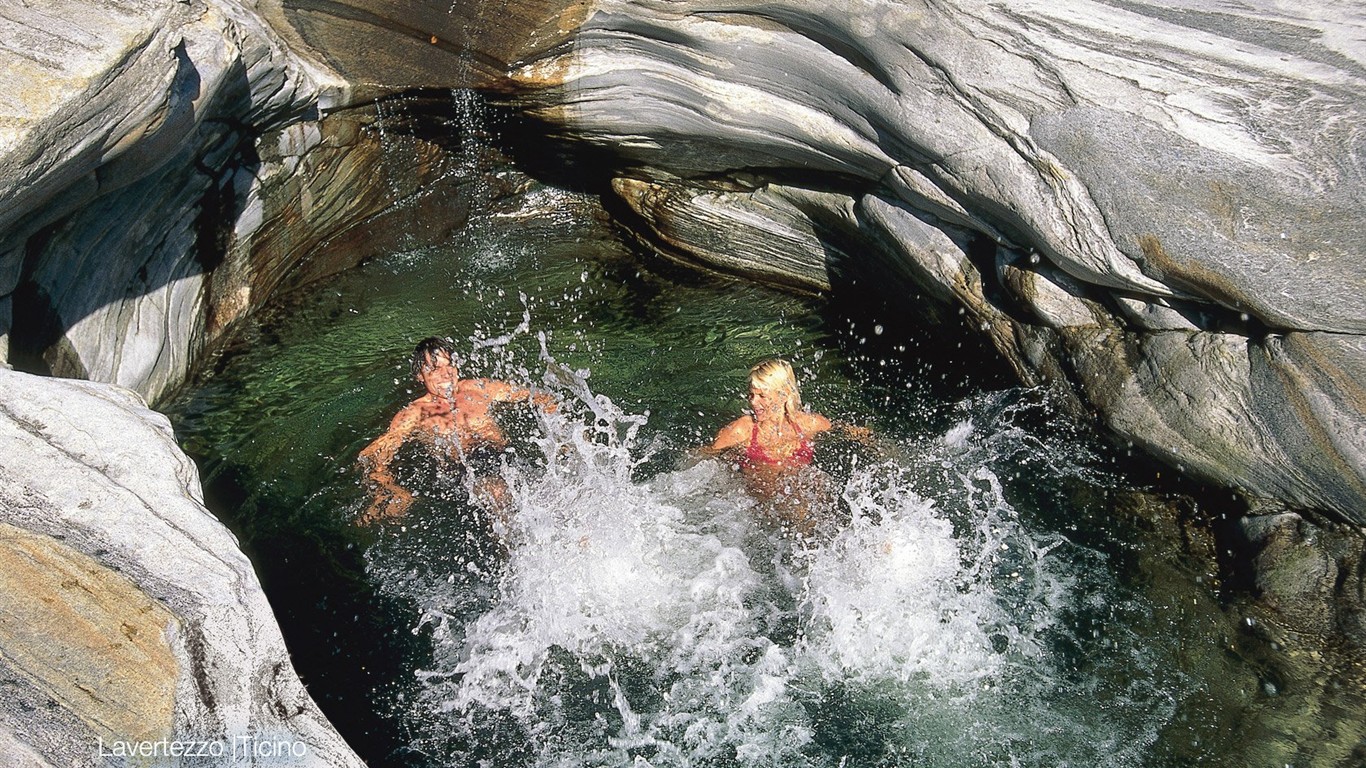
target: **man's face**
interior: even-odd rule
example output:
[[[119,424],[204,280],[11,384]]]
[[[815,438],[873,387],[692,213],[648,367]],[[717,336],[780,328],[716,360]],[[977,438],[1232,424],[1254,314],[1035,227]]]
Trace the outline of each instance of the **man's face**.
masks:
[[[458,371],[450,357],[438,352],[427,356],[419,379],[430,395],[447,399],[451,399],[458,381]]]

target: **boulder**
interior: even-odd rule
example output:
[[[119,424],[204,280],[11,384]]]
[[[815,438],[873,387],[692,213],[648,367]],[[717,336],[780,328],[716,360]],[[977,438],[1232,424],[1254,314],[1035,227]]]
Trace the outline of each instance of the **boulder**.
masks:
[[[289,751],[290,765],[358,766],[362,764],[318,710],[297,677],[270,608],[250,564],[230,532],[204,508],[196,467],[178,448],[167,419],[148,409],[138,395],[109,384],[42,378],[0,368],[0,449],[7,458],[0,470],[0,667],[6,692],[0,705],[0,740],[9,755],[30,755],[31,765],[103,765],[122,749],[170,749],[176,743],[243,756],[250,750]]]

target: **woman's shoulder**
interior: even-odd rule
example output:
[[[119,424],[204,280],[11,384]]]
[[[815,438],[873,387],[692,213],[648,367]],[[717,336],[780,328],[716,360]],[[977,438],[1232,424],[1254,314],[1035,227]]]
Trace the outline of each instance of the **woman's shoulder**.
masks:
[[[721,450],[739,444],[748,440],[753,426],[753,418],[747,415],[736,419],[719,430],[711,447],[712,450]]]
[[[813,412],[802,412],[796,415],[796,420],[803,431],[809,433],[825,431],[831,429],[832,423],[828,418],[821,414]]]
[[[754,424],[752,415],[743,415],[728,424],[721,429],[721,433],[738,433],[743,432],[747,437]]]

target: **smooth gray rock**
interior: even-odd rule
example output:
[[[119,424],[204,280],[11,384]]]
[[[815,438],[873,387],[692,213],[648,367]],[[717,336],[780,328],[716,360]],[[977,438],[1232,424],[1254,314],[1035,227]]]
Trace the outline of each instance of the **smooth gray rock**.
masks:
[[[1360,426],[1362,402],[1366,402],[1360,376],[1366,369],[1366,343],[1361,338],[1326,334],[1296,334],[1253,341],[1239,335],[1176,331],[1138,335],[1110,329],[1066,333],[1069,352],[1088,400],[1098,406],[1112,428],[1184,472],[1201,477],[1215,477],[1250,496],[1294,501],[1295,507],[1361,514],[1355,503],[1366,491],[1362,484],[1366,437]],[[1192,422],[1203,427],[1198,433],[1189,426]]]
[[[693,266],[710,267],[803,291],[828,291],[827,252],[811,220],[779,189],[770,187],[757,192],[737,194],[721,190],[701,191],[691,187],[639,182],[625,177],[613,180],[614,191],[638,216],[664,254],[672,255]]]
[[[1127,438],[1200,478],[1366,525],[1366,413],[1358,385],[1366,320],[1366,262],[1358,256],[1366,235],[1366,120],[1366,13],[1352,5],[1290,7],[1264,0],[1229,7],[1209,2],[916,2],[868,0],[832,7],[791,0],[659,3],[606,0],[577,33],[574,44],[515,71],[531,92],[520,103],[553,134],[617,158],[626,192],[662,184],[670,194],[629,200],[656,240],[718,268],[758,274],[757,260],[814,288],[833,281],[757,249],[738,257],[717,258],[713,226],[734,224],[708,207],[678,205],[723,190],[729,209],[747,211],[749,231],[793,230],[791,212],[772,209],[772,223],[754,221],[779,187],[815,226],[793,253],[857,252],[914,313],[922,295],[958,305],[1028,383],[1052,382]],[[980,257],[982,240],[996,243],[997,257]]]
[[[228,3],[129,3],[112,4],[107,25],[82,4],[52,3],[42,11],[27,7],[0,9],[0,19],[22,40],[39,39],[43,44],[0,49],[8,69],[0,74],[0,91],[41,94],[0,131],[0,345],[7,359],[57,375],[118,383],[155,402],[181,382],[195,359],[235,322],[278,293],[339,271],[384,248],[399,232],[417,242],[440,237],[464,222],[456,178],[439,147],[403,131],[384,137],[373,110],[341,110],[351,87],[293,50],[249,7]],[[447,195],[455,202],[441,219],[421,218],[422,205],[395,205],[411,198]],[[325,106],[334,109],[327,121],[316,117]]]
[[[169,733],[152,728],[143,737],[232,743],[244,737],[287,740],[306,754],[291,765],[360,766],[360,761],[317,709],[295,674],[271,610],[249,563],[232,535],[203,506],[197,470],[178,448],[168,422],[133,393],[106,384],[41,378],[0,368],[0,451],[7,458],[0,470],[0,521],[34,535],[46,548],[74,552],[63,557],[87,563],[79,568],[87,594],[115,581],[138,589],[148,605],[119,618],[117,604],[96,613],[134,639],[134,626],[153,610],[167,612],[174,620],[165,630],[174,661]],[[30,753],[63,765],[98,765],[97,737],[109,742],[135,735],[116,732],[99,709],[120,691],[65,692],[61,677],[43,673],[39,662],[11,647],[5,648],[6,668],[22,670],[11,678],[9,705],[0,705],[0,738],[19,742]],[[79,643],[75,631],[49,637],[44,654],[55,648],[71,675],[97,655],[77,644],[69,653],[59,652],[64,643]],[[16,707],[24,697],[57,706]],[[140,671],[114,669],[107,679],[118,680]],[[67,611],[61,601],[52,601],[45,610]]]
[[[98,6],[71,2],[11,3],[0,7],[0,100],[0,247],[0,332],[7,352],[60,375],[116,382],[154,399],[181,380],[205,340],[202,326],[212,298],[205,295],[204,277],[221,257],[220,231],[232,223],[220,220],[236,200],[232,168],[250,157],[253,133],[300,118],[345,96],[341,80],[286,50],[277,34],[246,8],[230,3],[170,3],[121,0]]]

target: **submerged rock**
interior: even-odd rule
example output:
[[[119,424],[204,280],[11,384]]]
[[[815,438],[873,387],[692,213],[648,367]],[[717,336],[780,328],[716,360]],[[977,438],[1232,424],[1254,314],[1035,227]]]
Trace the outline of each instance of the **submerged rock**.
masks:
[[[362,765],[313,703],[294,672],[270,608],[250,564],[233,537],[203,506],[197,471],[176,445],[169,423],[129,391],[103,384],[45,379],[0,368],[0,449],[7,458],[0,472],[0,642],[7,695],[0,702],[0,741],[7,756],[31,754],[35,764],[102,765],[124,745],[190,743],[241,755],[254,748],[289,749],[290,764],[323,766]]]

